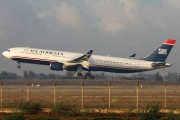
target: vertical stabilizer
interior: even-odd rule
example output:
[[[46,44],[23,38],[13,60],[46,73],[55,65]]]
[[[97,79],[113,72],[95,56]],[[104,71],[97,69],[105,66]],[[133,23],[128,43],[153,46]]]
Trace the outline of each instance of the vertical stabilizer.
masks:
[[[152,53],[147,56],[141,59],[147,61],[161,62],[165,62],[171,50],[175,44],[176,42],[176,40],[170,39],[167,40],[159,47]]]

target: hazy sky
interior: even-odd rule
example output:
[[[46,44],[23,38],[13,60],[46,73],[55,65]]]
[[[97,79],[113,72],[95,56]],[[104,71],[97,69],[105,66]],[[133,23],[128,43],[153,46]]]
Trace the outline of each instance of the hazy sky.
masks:
[[[180,0],[0,0],[0,51],[2,52],[11,47],[30,47],[68,51],[85,53],[91,49],[93,49],[95,54],[107,55],[119,57],[127,57],[133,53],[137,54],[136,58],[141,58],[147,55],[169,38],[176,39],[177,43],[174,47],[167,60],[169,63],[176,63],[170,68],[166,68],[165,71],[180,72],[180,62],[179,64],[180,57],[179,55],[180,47]],[[5,70],[20,74],[25,70],[29,70],[30,69],[37,72],[43,72],[47,73],[51,71],[49,67],[29,64],[21,64],[22,69],[18,70],[16,68],[17,65],[15,61],[9,60],[0,54],[0,70]],[[157,70],[162,73],[163,70]]]

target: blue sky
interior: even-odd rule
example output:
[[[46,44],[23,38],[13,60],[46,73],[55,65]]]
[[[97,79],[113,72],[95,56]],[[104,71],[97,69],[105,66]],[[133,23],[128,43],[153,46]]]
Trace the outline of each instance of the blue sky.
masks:
[[[91,49],[93,49],[95,54],[107,55],[119,57],[126,57],[136,52],[138,58],[143,57],[150,53],[163,42],[169,38],[176,39],[177,43],[171,53],[167,61],[171,63],[179,63],[180,58],[179,53],[180,50],[179,45],[180,34],[179,33],[180,29],[179,25],[180,17],[180,0],[15,0],[0,0],[0,51],[2,52],[7,49],[13,47],[26,47],[26,46],[38,48],[78,52],[85,53]],[[46,73],[51,72],[48,66],[42,66],[23,64],[21,70],[16,70],[16,62],[8,60],[1,55],[0,58],[0,69],[21,74],[23,70],[30,69],[37,72],[44,72]],[[175,71],[179,72],[179,64],[175,64],[175,65],[165,70],[173,72]]]

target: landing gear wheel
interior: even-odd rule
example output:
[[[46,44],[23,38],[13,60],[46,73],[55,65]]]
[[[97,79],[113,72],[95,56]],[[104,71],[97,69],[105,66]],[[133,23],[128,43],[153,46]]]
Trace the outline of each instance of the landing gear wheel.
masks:
[[[80,71],[79,73],[78,71],[77,76],[83,76],[83,75]]]
[[[20,69],[22,67],[19,65],[17,65],[17,68]]]
[[[85,76],[83,77],[84,81],[87,77]]]
[[[17,64],[17,69],[20,69],[21,68],[20,63],[18,60],[17,62],[18,66]]]
[[[91,79],[95,79],[95,77],[93,76],[91,76]]]

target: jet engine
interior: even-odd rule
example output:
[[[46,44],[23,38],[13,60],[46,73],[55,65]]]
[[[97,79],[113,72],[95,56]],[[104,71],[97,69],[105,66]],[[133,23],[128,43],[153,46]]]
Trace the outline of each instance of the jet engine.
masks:
[[[52,70],[63,71],[61,70],[65,69],[65,67],[62,63],[56,62],[51,62],[50,65],[50,69]]]

